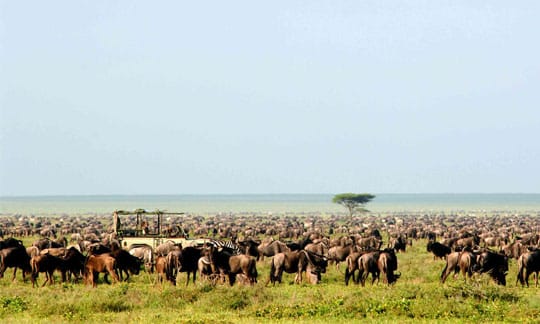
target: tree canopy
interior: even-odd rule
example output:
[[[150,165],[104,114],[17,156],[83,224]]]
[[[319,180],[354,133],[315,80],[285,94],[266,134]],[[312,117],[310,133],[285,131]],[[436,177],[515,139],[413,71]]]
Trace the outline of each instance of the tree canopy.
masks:
[[[361,211],[363,212],[367,211],[364,206],[373,199],[375,198],[375,195],[370,194],[366,193],[359,194],[351,193],[342,193],[334,196],[332,202],[342,205],[347,208],[351,217],[357,211]]]

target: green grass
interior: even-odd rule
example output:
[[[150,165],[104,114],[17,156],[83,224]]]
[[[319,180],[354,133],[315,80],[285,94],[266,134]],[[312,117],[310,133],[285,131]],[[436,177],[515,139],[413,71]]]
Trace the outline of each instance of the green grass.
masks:
[[[397,322],[402,323],[435,322],[439,323],[452,322],[537,322],[540,317],[540,292],[536,287],[524,288],[515,285],[516,263],[511,261],[507,287],[496,286],[487,276],[479,276],[465,283],[462,277],[448,279],[445,285],[439,284],[439,275],[445,263],[441,260],[435,261],[425,248],[425,241],[418,241],[405,253],[398,254],[399,270],[403,275],[395,285],[389,287],[381,283],[364,287],[353,285],[345,286],[343,282],[343,263],[339,273],[332,264],[324,275],[322,283],[314,286],[308,284],[292,285],[293,275],[285,273],[283,284],[274,286],[265,286],[269,270],[268,259],[258,263],[259,283],[253,287],[241,286],[212,285],[199,281],[194,285],[184,286],[185,274],[179,274],[178,286],[154,284],[155,278],[145,273],[133,277],[132,282],[109,285],[101,284],[95,289],[81,284],[59,284],[33,289],[29,281],[24,283],[19,273],[16,283],[10,282],[12,270],[8,270],[5,277],[0,280],[0,321],[6,323],[93,323],[97,322],[138,323],[166,322],[179,323],[229,323],[276,322],[280,323],[319,322]]]

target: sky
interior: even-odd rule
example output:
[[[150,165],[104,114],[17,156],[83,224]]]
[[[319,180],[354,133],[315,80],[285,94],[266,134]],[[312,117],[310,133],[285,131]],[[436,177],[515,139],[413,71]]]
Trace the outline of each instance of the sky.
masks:
[[[342,192],[402,193],[540,193],[540,38],[539,1],[319,1],[103,1],[0,1],[0,196],[137,194],[335,193]]]

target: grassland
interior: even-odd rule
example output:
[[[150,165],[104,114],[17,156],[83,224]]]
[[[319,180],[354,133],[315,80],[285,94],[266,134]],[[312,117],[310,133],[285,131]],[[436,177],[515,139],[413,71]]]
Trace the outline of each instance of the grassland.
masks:
[[[15,283],[11,282],[11,269],[0,282],[0,321],[4,323],[90,323],[103,322],[126,323],[242,323],[265,322],[279,323],[320,322],[397,322],[402,323],[417,322],[502,322],[537,323],[540,319],[540,291],[537,287],[524,288],[515,286],[516,266],[515,261],[511,261],[507,287],[496,286],[487,276],[480,276],[466,283],[461,276],[457,279],[450,278],[444,286],[437,281],[445,262],[434,260],[426,251],[426,241],[419,240],[405,253],[398,254],[399,270],[403,275],[394,286],[389,287],[381,283],[364,287],[353,285],[345,286],[343,282],[343,263],[340,271],[331,265],[321,284],[314,286],[308,284],[292,285],[293,275],[284,275],[284,284],[273,286],[265,286],[269,269],[267,260],[258,262],[259,283],[252,287],[215,285],[199,281],[194,285],[184,286],[185,274],[179,276],[179,285],[175,287],[168,284],[156,284],[154,276],[144,273],[134,277],[129,283],[101,284],[95,289],[79,284],[66,283],[32,289],[30,282],[23,283],[19,273]],[[31,238],[24,243],[30,244]]]

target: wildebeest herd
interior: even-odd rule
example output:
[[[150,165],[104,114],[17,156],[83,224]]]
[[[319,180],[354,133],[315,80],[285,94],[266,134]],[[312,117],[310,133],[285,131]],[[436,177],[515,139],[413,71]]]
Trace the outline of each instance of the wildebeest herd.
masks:
[[[200,279],[216,284],[224,283],[254,285],[259,277],[256,265],[266,261],[271,267],[265,285],[281,283],[284,272],[294,274],[294,282],[320,283],[329,263],[334,263],[336,267],[345,262],[344,282],[347,286],[351,280],[364,286],[370,274],[372,284],[380,280],[389,285],[396,283],[402,274],[398,270],[398,253],[406,253],[407,247],[422,239],[427,243],[426,252],[446,261],[439,278],[443,284],[452,273],[455,277],[461,272],[466,279],[476,274],[487,274],[496,284],[505,285],[509,259],[515,259],[518,266],[516,283],[527,287],[532,273],[537,286],[540,267],[539,214],[496,214],[488,215],[395,213],[384,215],[369,214],[352,218],[342,215],[320,215],[302,214],[278,215],[246,214],[221,214],[210,217],[189,215],[167,219],[167,228],[183,228],[181,232],[208,239],[203,246],[183,246],[168,240],[155,248],[145,244],[121,245],[121,238],[115,236],[111,228],[110,215],[88,217],[3,215],[0,219],[0,278],[7,269],[13,267],[13,280],[19,268],[25,282],[28,275],[32,284],[36,287],[39,274],[44,276],[42,285],[55,283],[55,273],[59,273],[61,281],[83,282],[94,287],[100,282],[99,275],[103,273],[103,281],[126,281],[143,270],[154,275],[157,282],[169,282],[176,286],[179,271],[187,274],[186,286],[191,281],[195,284],[198,273]],[[30,236],[35,241],[28,247],[22,243]],[[127,217],[123,224],[128,227],[135,219]]]

